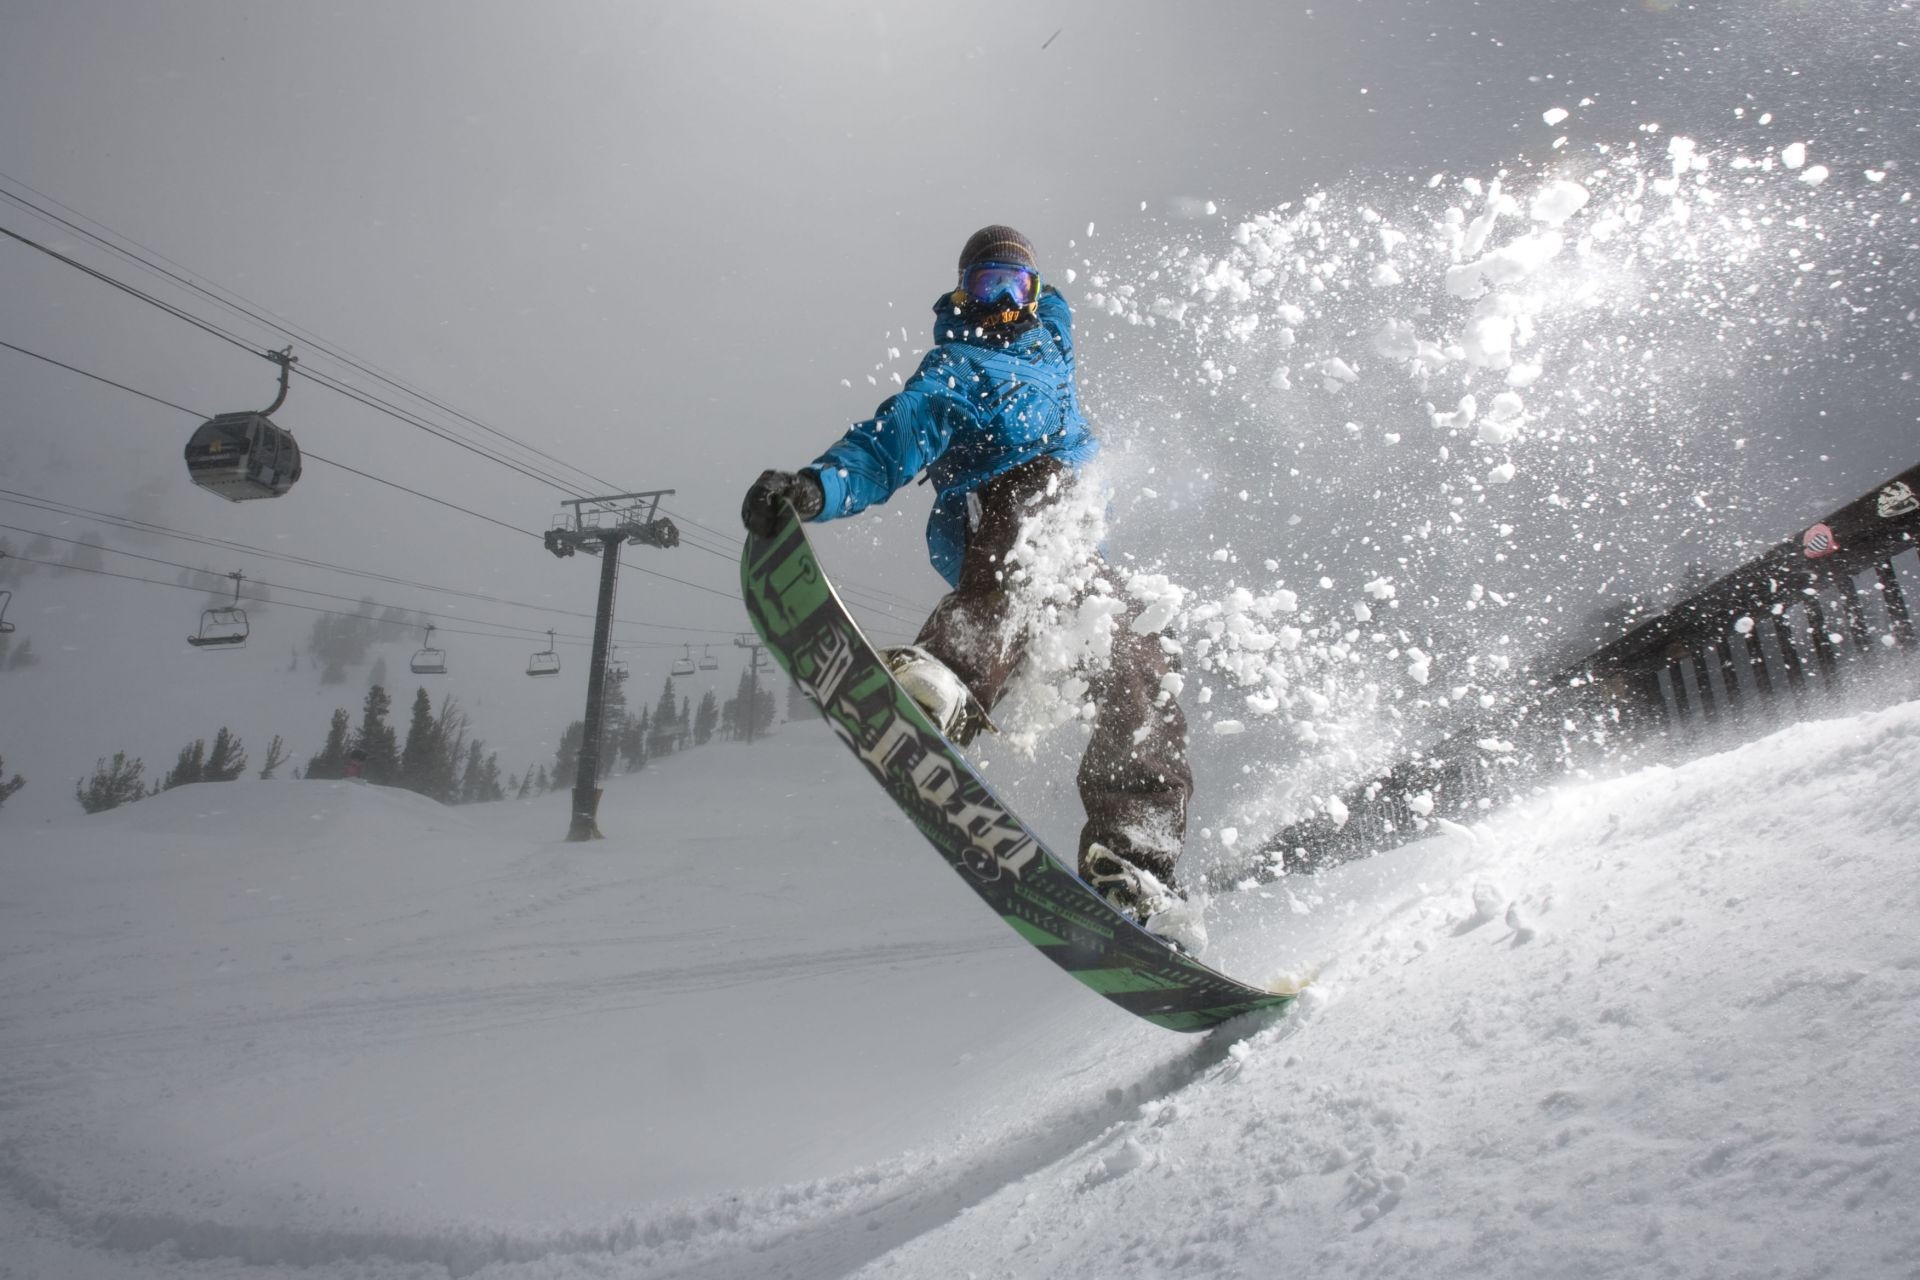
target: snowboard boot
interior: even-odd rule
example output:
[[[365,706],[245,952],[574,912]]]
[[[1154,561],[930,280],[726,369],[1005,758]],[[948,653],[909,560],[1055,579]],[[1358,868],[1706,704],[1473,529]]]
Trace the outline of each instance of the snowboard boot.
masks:
[[[1203,904],[1189,901],[1185,894],[1147,869],[1116,854],[1105,845],[1091,842],[1081,857],[1080,876],[1113,907],[1181,951],[1197,956],[1207,943]]]
[[[938,731],[955,745],[965,746],[982,727],[991,727],[984,711],[966,686],[954,672],[918,644],[882,649],[881,653],[892,676],[923,710]]]

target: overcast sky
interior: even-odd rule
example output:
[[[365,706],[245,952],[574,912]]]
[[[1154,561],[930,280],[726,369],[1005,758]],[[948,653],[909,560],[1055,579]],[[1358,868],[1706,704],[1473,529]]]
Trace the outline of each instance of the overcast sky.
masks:
[[[675,488],[675,510],[730,535],[741,491],[762,467],[800,465],[872,406],[925,340],[928,308],[967,233],[990,220],[1020,225],[1054,262],[1097,243],[1143,242],[1195,201],[1215,201],[1220,226],[1349,178],[1483,172],[1548,153],[1542,110],[1585,97],[1584,136],[1627,140],[1647,120],[1712,139],[1746,104],[1823,143],[1833,164],[1911,165],[1915,156],[1914,7],[1891,0],[1600,3],[1595,0],[1329,0],[1322,4],[434,3],[118,3],[0,0],[0,172],[616,488]],[[193,421],[0,350],[0,465],[12,485],[112,510],[143,484],[148,516],[178,528],[301,548],[350,564],[403,558],[411,577],[583,604],[591,574],[492,527],[317,467],[286,500],[230,506],[190,489],[178,458]],[[272,398],[272,368],[12,242],[0,242],[0,337],[205,412],[257,406]],[[310,449],[525,527],[544,527],[562,494],[298,382],[280,418]],[[849,576],[908,596],[896,629],[909,632],[940,586],[920,556],[921,490],[890,515],[836,528],[830,542]],[[686,548],[628,554],[710,590],[629,579],[621,614],[730,632],[743,626],[730,559]],[[1842,496],[1908,460],[1912,397],[1875,385],[1892,408],[1814,483]],[[12,205],[0,223],[152,286],[154,281]],[[196,303],[264,348],[285,339]]]

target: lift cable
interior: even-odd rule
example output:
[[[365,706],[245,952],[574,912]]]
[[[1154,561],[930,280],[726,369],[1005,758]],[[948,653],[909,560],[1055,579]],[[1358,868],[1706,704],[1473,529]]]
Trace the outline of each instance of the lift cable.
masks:
[[[110,527],[137,534],[154,535],[260,558],[405,588],[554,615],[593,619],[592,613],[458,589],[340,565],[283,552],[265,550],[237,542],[181,532],[164,526],[0,488],[0,500],[68,518],[82,517],[102,521]],[[734,631],[615,619],[619,625],[669,630],[704,635],[733,635]]]
[[[107,384],[196,417],[202,416],[194,411],[161,399],[148,393],[138,391],[103,377],[25,349],[10,343],[4,343],[8,348],[100,382]],[[398,484],[320,457],[305,450],[305,455],[366,477],[427,499],[453,509],[459,510],[528,537],[541,540],[543,535],[511,525],[476,512],[467,512],[455,504],[414,491]],[[736,593],[693,582],[627,562],[623,562],[622,569],[657,578],[738,603],[738,597]],[[734,634],[711,629],[698,629],[709,634]]]
[[[537,469],[484,448],[379,397],[327,375],[296,365],[293,373],[408,425],[563,493],[573,494],[577,488]],[[149,293],[3,226],[0,233],[78,270],[246,352],[273,362],[273,353],[258,349],[245,339]]]
[[[219,292],[215,292],[188,274],[188,269],[155,249],[149,248],[126,234],[93,217],[89,217],[71,205],[59,200],[12,176],[0,172],[0,179],[35,195],[43,201],[64,209],[74,217],[108,232],[108,236],[103,236],[70,219],[66,219],[35,202],[6,190],[0,190],[0,197],[10,201],[54,225],[62,226],[95,244],[144,269],[195,292],[226,309],[270,328],[285,338],[295,338],[337,361],[364,374],[397,390],[402,391],[441,411],[471,424],[477,428],[515,445],[562,468],[585,478],[603,490],[614,486],[610,482],[571,462],[567,462],[535,445],[493,426],[446,403],[398,380],[389,374],[352,355],[343,349],[327,342],[320,336],[295,324],[291,324],[262,313],[259,304],[224,286],[215,286]],[[136,290],[131,290],[131,286],[123,286],[102,273],[97,273],[75,261],[42,246],[34,247],[60,257],[61,261],[66,261],[75,267],[113,283],[118,288],[129,288],[134,295],[165,308],[170,313],[188,319],[179,309]],[[856,583],[845,583],[846,591],[861,591],[877,599],[889,599],[914,610],[924,610],[924,605],[906,598],[893,591],[884,591],[878,587],[861,587]],[[722,532],[677,512],[668,512],[681,522],[716,535],[722,539],[722,547],[730,547],[730,558],[736,558],[739,553],[739,537]],[[221,334],[229,341],[252,350],[252,345],[246,344],[231,334]],[[547,478],[547,484],[554,484],[565,491],[570,491],[570,487],[560,484],[551,478]],[[386,401],[380,401],[380,405],[384,405],[383,411],[394,411],[405,414],[390,405],[386,405]],[[178,270],[173,271],[156,264],[155,258]],[[140,254],[126,248],[125,244],[130,244],[140,250]],[[28,244],[34,243],[20,236],[14,237]],[[255,355],[268,355],[262,351],[255,351]],[[115,245],[115,240],[126,243]],[[503,464],[511,464],[511,461],[503,461]],[[416,426],[420,426],[419,422],[412,422]],[[482,457],[492,457],[492,455],[482,455]],[[305,370],[300,371],[306,377]],[[341,388],[329,388],[337,391]],[[327,459],[318,459],[323,462]]]
[[[117,255],[284,336],[295,339],[357,371],[532,454],[576,474],[605,489],[606,481],[401,381],[316,334],[263,313],[263,308],[222,285],[219,294],[184,273],[187,269],[102,222],[92,218],[2,172],[0,179],[24,190],[111,234],[112,240],[16,194],[0,188],[0,196],[42,218],[66,228]],[[115,240],[134,245],[149,257],[129,250]],[[179,270],[170,270],[155,263],[156,258]]]
[[[563,493],[572,494],[576,488],[552,476],[498,455],[435,425],[414,413],[328,375],[295,365],[294,373],[379,412]],[[249,342],[182,309],[69,256],[4,227],[0,227],[0,233],[101,281],[238,348],[271,361],[275,353],[257,350]],[[114,381],[7,343],[8,348],[189,414],[193,411]],[[637,571],[728,598],[734,593],[686,582],[673,576],[635,567]],[[844,585],[848,591],[861,591],[871,596],[891,594],[850,582]],[[327,465],[342,466],[309,451],[302,451]],[[529,531],[515,530],[537,537]]]
[[[264,314],[260,305],[221,285],[218,293],[185,273],[189,269],[97,219],[91,217],[3,172],[0,179],[105,231],[112,239],[12,192],[0,188],[0,197],[76,234],[134,264],[197,293],[220,306],[267,327],[287,338],[297,339],[341,363],[592,482],[603,490],[619,486],[491,425],[401,381],[308,330]],[[9,231],[15,238],[192,322],[197,322],[181,310]],[[847,582],[841,588],[850,594],[863,593],[875,601],[890,601],[921,613],[926,606],[888,590]],[[726,559],[737,560],[741,540],[699,522],[682,513],[668,511],[677,521],[720,537]],[[408,412],[376,397],[365,399],[302,368],[298,372],[372,408],[397,416]],[[208,330],[250,351],[252,346],[229,332]],[[411,415],[401,420],[439,436],[438,432]],[[543,481],[569,494],[574,489],[549,475]],[[511,461],[481,454],[532,476]],[[137,254],[115,240],[136,246],[141,252]],[[456,437],[440,436],[472,449]],[[340,466],[309,452],[318,461]],[[155,258],[178,270],[159,266]]]

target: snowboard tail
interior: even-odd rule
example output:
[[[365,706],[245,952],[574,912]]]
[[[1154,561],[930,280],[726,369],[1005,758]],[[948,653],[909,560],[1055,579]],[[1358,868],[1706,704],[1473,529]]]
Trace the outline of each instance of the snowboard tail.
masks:
[[[841,739],[964,881],[1021,936],[1086,986],[1147,1021],[1172,1030],[1201,1031],[1256,1010],[1283,1009],[1297,993],[1262,990],[1221,974],[1148,932],[1106,902],[995,796],[964,756],[934,729],[917,703],[894,681],[879,653],[868,643],[820,567],[797,516],[783,503],[782,516],[772,537],[748,534],[741,561],[742,596],[755,627],[776,659],[820,710]]]

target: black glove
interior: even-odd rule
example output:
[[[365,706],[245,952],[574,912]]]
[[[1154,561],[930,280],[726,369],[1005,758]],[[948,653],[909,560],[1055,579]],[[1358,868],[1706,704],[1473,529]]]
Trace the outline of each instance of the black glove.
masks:
[[[779,503],[783,500],[790,503],[802,519],[810,519],[820,514],[824,506],[824,493],[817,477],[810,471],[792,472],[766,470],[749,489],[742,506],[742,521],[748,530],[764,538],[773,535],[779,514]]]

